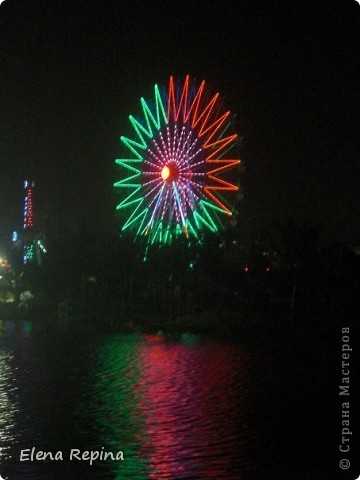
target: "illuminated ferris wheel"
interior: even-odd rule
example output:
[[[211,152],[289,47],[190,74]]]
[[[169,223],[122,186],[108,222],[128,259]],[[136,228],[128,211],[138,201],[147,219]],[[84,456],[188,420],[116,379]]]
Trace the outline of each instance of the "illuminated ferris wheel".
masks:
[[[204,80],[199,84],[191,80],[189,74],[182,83],[170,76],[168,88],[154,87],[154,99],[147,101],[141,97],[142,117],[129,116],[134,135],[131,139],[122,135],[121,140],[126,149],[126,156],[115,161],[122,169],[122,178],[114,184],[122,197],[116,209],[123,215],[122,231],[132,231],[138,236],[147,236],[149,243],[169,243],[175,238],[181,237],[199,239],[202,231],[217,232],[223,225],[225,219],[234,215],[232,195],[238,191],[239,187],[231,171],[241,163],[236,154],[237,135],[234,131],[231,112],[225,109],[219,93],[211,93]]]

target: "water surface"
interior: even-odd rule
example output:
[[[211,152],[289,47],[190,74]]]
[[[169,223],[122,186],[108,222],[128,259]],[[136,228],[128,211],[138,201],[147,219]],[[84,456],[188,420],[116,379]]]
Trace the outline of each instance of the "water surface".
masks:
[[[260,345],[239,341],[208,339],[186,334],[176,339],[165,339],[157,335],[89,333],[85,328],[75,329],[58,322],[2,321],[0,327],[0,450],[1,474],[10,479],[116,479],[159,480],[164,479],[235,480],[263,478],[286,478],[286,466],[295,462],[304,431],[298,410],[303,407],[301,397],[292,402],[298,382],[297,373],[286,357]],[[21,452],[34,446],[36,451],[61,452],[62,459],[49,460],[20,461]],[[89,460],[69,459],[71,449],[98,452],[101,459],[91,465]],[[124,459],[103,459],[105,452],[122,453]]]

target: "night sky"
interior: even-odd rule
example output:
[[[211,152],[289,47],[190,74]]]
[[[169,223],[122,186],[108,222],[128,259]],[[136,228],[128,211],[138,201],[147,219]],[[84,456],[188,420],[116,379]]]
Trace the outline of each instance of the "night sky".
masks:
[[[120,176],[114,160],[123,151],[118,137],[130,134],[128,114],[140,115],[139,97],[152,98],[154,83],[167,84],[170,74],[182,78],[188,73],[200,80],[204,79],[225,97],[226,106],[236,114],[236,128],[242,140],[240,156],[246,166],[241,181],[245,196],[239,207],[239,227],[245,236],[257,235],[278,220],[309,221],[321,225],[325,241],[341,240],[349,244],[360,243],[359,197],[359,99],[360,5],[354,0],[305,1],[190,1],[100,0],[5,0],[0,7],[0,221],[21,213],[23,179],[30,178],[36,181],[36,208],[50,212],[70,211],[81,218],[81,223],[94,232],[116,233],[120,227],[115,214],[117,199],[112,185]]]

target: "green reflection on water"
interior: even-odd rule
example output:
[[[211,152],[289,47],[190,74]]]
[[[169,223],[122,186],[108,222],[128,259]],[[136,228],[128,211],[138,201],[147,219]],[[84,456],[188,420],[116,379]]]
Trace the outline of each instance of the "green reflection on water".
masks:
[[[89,386],[83,390],[87,393],[80,405],[79,413],[82,418],[81,422],[86,420],[93,432],[94,440],[90,440],[92,450],[101,451],[103,446],[104,451],[116,453],[120,451],[124,451],[124,460],[113,461],[109,459],[101,463],[113,472],[118,480],[129,478],[140,480],[146,479],[147,461],[139,452],[142,442],[143,420],[138,408],[139,399],[135,387],[139,378],[139,351],[141,344],[137,335],[122,335],[117,337],[106,337],[96,344],[96,348],[92,354],[92,359],[87,380]]]

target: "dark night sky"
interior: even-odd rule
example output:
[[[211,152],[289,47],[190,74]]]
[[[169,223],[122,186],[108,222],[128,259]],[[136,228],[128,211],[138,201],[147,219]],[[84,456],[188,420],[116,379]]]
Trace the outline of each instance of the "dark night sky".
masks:
[[[170,74],[183,77],[187,72],[199,79],[205,79],[225,96],[228,107],[237,114],[237,128],[243,142],[240,154],[246,165],[242,180],[245,196],[240,206],[240,226],[246,234],[267,227],[275,220],[310,220],[322,225],[326,239],[360,243],[359,196],[359,99],[360,5],[354,0],[304,1],[245,1],[231,2],[108,0],[6,0],[0,7],[0,163],[1,171],[0,216],[4,218],[22,203],[22,181],[28,177],[35,179],[38,208],[73,209],[91,229],[110,231],[118,227],[115,217],[116,198],[111,184],[120,177],[113,160],[121,153],[119,135],[129,133],[127,115],[140,113],[139,97],[152,97],[154,83],[166,84]]]

